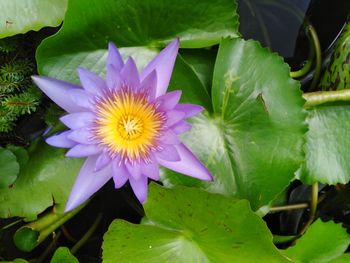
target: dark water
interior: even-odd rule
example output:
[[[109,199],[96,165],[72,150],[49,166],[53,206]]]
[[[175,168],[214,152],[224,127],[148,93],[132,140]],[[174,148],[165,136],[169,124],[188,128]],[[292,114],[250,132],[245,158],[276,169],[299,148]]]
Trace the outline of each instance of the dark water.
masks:
[[[238,11],[240,15],[240,31],[244,38],[248,39],[252,38],[258,40],[265,46],[278,53],[285,58],[288,63],[294,68],[298,68],[307,56],[308,48],[308,41],[305,34],[305,20],[314,26],[318,34],[320,41],[322,50],[327,51],[340,32],[350,11],[350,0],[334,0],[330,1],[326,0],[238,0]]]

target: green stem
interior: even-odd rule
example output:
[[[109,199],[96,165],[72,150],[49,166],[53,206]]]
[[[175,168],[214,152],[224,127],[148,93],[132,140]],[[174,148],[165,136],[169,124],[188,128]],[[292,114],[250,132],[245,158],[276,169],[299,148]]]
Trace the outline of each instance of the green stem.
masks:
[[[309,206],[309,204],[307,203],[302,203],[298,204],[294,204],[281,206],[278,206],[270,208],[269,213],[273,213],[283,211],[293,210],[300,209],[308,208]]]
[[[84,207],[85,207],[85,204],[67,213],[61,214],[54,214],[49,216],[53,219],[52,220],[48,226],[40,230],[40,234],[39,236],[38,243],[40,243],[50,234],[56,229],[73,217]]]
[[[303,76],[309,72],[312,66],[315,55],[315,48],[312,40],[310,38],[308,33],[309,45],[309,51],[308,58],[306,62],[301,69],[300,69],[296,71],[291,71],[290,73],[290,77],[295,78],[299,78]]]
[[[315,71],[312,82],[310,86],[310,89],[313,90],[316,86],[319,80],[320,74],[321,73],[322,59],[321,48],[319,40],[317,33],[315,29],[312,25],[308,25],[308,31],[310,35],[314,45],[316,58],[316,62]]]
[[[303,235],[309,226],[310,226],[314,219],[316,214],[318,201],[318,184],[317,182],[312,185],[311,196],[310,209],[309,218],[305,225],[303,227],[301,231],[300,230],[300,235]]]
[[[304,105],[304,108],[308,109],[322,104],[340,101],[350,102],[350,89],[343,89],[345,90],[331,91],[321,91],[306,93],[303,94],[303,97],[306,101]]]
[[[294,235],[287,236],[273,235],[273,243],[276,244],[281,244],[293,241],[295,240],[297,236],[292,236]]]
[[[88,201],[68,213],[58,213],[54,211],[58,208],[54,207],[51,212],[44,215],[37,220],[29,223],[23,226],[17,230],[14,236],[14,240],[17,247],[24,251],[28,252],[32,250],[49,236],[52,232],[74,216],[83,208],[85,207]]]
[[[74,254],[82,247],[95,231],[102,219],[102,213],[100,213],[97,217],[93,224],[88,230],[82,238],[72,247],[71,252],[73,254]]]

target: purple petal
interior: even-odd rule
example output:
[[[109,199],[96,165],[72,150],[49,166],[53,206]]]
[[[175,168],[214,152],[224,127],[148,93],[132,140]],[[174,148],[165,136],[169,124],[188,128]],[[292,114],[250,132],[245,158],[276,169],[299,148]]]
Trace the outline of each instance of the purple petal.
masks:
[[[121,80],[120,75],[120,71],[124,65],[123,60],[116,46],[111,42],[109,42],[108,49],[108,54],[106,66],[106,81],[107,85],[110,90],[118,89],[120,86]]]
[[[81,87],[73,84],[58,80],[45,77],[33,76],[32,75],[32,79],[39,88],[52,100],[58,105],[66,111],[71,113],[72,112],[77,112],[84,111],[84,108],[78,105],[68,96],[68,92],[72,90],[81,90]]]
[[[81,107],[85,110],[79,110],[85,112],[87,108],[88,109],[94,109],[94,103],[93,96],[92,96],[84,90],[82,89],[76,89],[68,91],[68,94],[70,98],[74,103],[80,107]]]
[[[122,82],[120,74],[121,73],[117,70],[115,68],[113,65],[107,65],[107,72],[109,72],[106,77],[106,83],[109,90],[116,90],[120,89]]]
[[[91,132],[90,129],[86,128],[82,128],[82,129],[75,130],[70,133],[67,137],[69,139],[74,141],[78,143],[85,144],[93,144],[97,142],[92,138],[94,137],[94,133]]]
[[[174,133],[179,134],[186,132],[190,130],[191,130],[192,126],[188,123],[187,122],[182,120],[171,127],[170,127],[173,131]]]
[[[111,42],[110,41],[108,45],[108,49],[107,66],[110,65],[111,65],[119,72],[124,65],[123,60],[121,56],[117,47]],[[107,74],[108,76],[108,72],[107,70]]]
[[[159,139],[161,143],[169,145],[175,144],[179,144],[181,143],[177,136],[173,131],[169,129],[170,130],[165,131],[161,137]]]
[[[105,81],[101,79],[98,75],[87,70],[82,68],[78,68],[78,73],[80,80],[81,83],[84,89],[88,92],[94,95],[102,95],[105,90],[106,90],[106,86]]]
[[[140,202],[143,203],[146,201],[147,197],[148,184],[148,180],[147,177],[143,176],[142,176],[137,180],[132,177],[129,178],[129,181],[135,195]]]
[[[126,163],[125,165],[130,175],[137,180],[138,180],[141,175],[141,169],[140,165],[136,164],[132,164]]]
[[[103,151],[99,156],[96,161],[95,167],[94,171],[96,172],[99,171],[107,166],[112,160],[108,152]]]
[[[73,147],[78,144],[77,143],[67,138],[67,136],[71,133],[70,129],[69,131],[65,131],[58,134],[52,136],[46,139],[46,143],[47,143],[52,146],[65,148],[69,148]]]
[[[185,117],[185,113],[180,111],[173,110],[169,110],[171,111],[166,112],[167,118],[165,125],[170,126],[171,126],[180,121],[184,119]]]
[[[60,118],[60,121],[64,124],[71,129],[78,129],[83,128],[87,126],[92,124],[96,117],[93,113],[89,112],[81,112],[77,113],[74,113],[68,114]]]
[[[155,98],[156,92],[157,78],[157,74],[155,70],[154,69],[141,83],[140,90],[148,94],[148,95],[151,101],[152,100]]]
[[[136,91],[138,90],[140,86],[140,82],[139,75],[136,65],[134,61],[130,56],[121,71],[121,75],[123,82],[125,82],[128,86],[130,88],[134,91]]]
[[[147,176],[147,177],[157,181],[159,180],[159,167],[154,157],[152,161],[152,162],[147,164],[145,163],[141,163],[141,167],[142,173],[143,175]]]
[[[156,103],[157,101],[160,105],[158,108],[159,110],[164,111],[172,110],[177,104],[179,102],[182,92],[183,91],[177,90],[175,91],[169,92],[157,98]]]
[[[176,162],[181,160],[181,158],[175,147],[171,145],[163,145],[163,150],[154,153],[154,154],[157,160],[159,161],[160,159],[172,162]]]
[[[173,162],[174,161],[169,161],[161,159],[157,159],[159,163],[165,167],[175,171],[181,173],[203,180],[212,180],[212,177],[208,169],[204,166],[202,162],[196,158],[196,156],[183,144],[179,144],[181,145],[177,145],[173,146],[177,149],[177,151],[180,156],[181,160]]]
[[[129,174],[126,168],[124,163],[119,161],[120,160],[114,160],[112,164],[113,174],[113,179],[115,184],[115,188],[117,188],[117,189],[123,186],[129,178]]]
[[[153,70],[156,70],[158,76],[157,81],[156,97],[165,94],[168,87],[172,72],[175,62],[179,46],[179,39],[175,39],[154,58],[144,69],[141,75],[141,80],[145,79]]]
[[[101,152],[101,148],[94,144],[87,145],[83,144],[78,144],[72,148],[66,153],[66,157],[74,157],[78,158],[83,157],[94,155],[95,155]]]
[[[97,156],[93,156],[87,158],[81,169],[79,173],[72,189],[67,203],[65,209],[66,212],[71,210],[75,208],[80,205],[101,188],[112,176],[112,172],[111,165],[102,170],[98,172],[94,172],[94,167],[96,162]]]
[[[179,104],[175,106],[175,110],[177,110],[185,113],[185,118],[188,118],[193,116],[196,115],[204,110],[205,109],[201,106],[193,104]]]

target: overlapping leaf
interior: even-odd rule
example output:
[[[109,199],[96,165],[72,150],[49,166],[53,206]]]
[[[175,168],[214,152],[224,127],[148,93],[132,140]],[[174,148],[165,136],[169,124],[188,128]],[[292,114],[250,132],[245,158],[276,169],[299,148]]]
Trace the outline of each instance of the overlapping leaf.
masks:
[[[328,184],[347,183],[350,179],[350,157],[349,153],[350,143],[350,138],[349,134],[350,124],[349,120],[350,116],[350,106],[346,105],[340,106],[342,105],[324,105],[309,110],[309,114],[307,121],[309,124],[309,131],[307,132],[305,150],[306,160],[301,170],[300,177],[303,182],[310,184],[316,182],[320,182]]]
[[[108,263],[119,259],[123,262],[233,262],[255,262],[257,258],[262,262],[290,262],[280,255],[272,243],[272,237],[265,224],[257,215],[252,212],[246,200],[238,200],[192,188],[180,187],[173,189],[166,189],[151,183],[149,197],[144,207],[147,219],[140,225],[136,225],[119,220],[113,222],[104,237],[103,248],[103,262]]]
[[[12,0],[10,1],[0,1],[0,22],[1,20],[0,29],[0,38],[1,38],[27,32],[34,29],[36,31],[47,26],[58,26],[62,22],[66,8],[67,0]]]
[[[32,145],[29,151],[29,160],[21,169],[18,177],[11,187],[0,189],[0,218],[6,218],[18,216],[30,219],[35,219],[38,214],[54,203],[61,204],[63,209],[73,183],[82,163],[82,159],[71,159],[64,156],[65,149],[54,148],[48,145],[44,142],[37,142]]]
[[[59,33],[43,42],[37,51],[37,59],[40,73],[61,79],[65,79],[81,65],[96,69],[104,66],[97,63],[101,57],[99,50],[106,49],[108,41],[112,41],[119,47],[141,47],[140,53],[145,49],[153,50],[157,47],[161,47],[176,37],[180,37],[182,47],[204,47],[219,43],[222,36],[237,36],[238,26],[238,16],[235,11],[236,2],[228,0],[198,0],[189,2],[185,0],[168,1],[148,0],[144,1],[130,0],[93,0],[89,1],[79,0],[73,0],[69,2],[64,24]]]
[[[296,245],[289,248],[283,252],[287,256],[297,263],[299,262],[322,263],[330,262],[332,260],[342,255],[347,248],[350,243],[350,237],[345,228],[342,227],[341,224],[336,224],[331,221],[327,222],[323,222],[319,219],[313,223],[304,235],[297,241]]]
[[[302,109],[303,103],[298,83],[289,77],[289,67],[276,55],[271,53],[255,42],[250,41],[225,39],[221,43],[215,66],[212,90],[213,114],[204,114],[192,120],[193,128],[183,139],[186,143],[205,163],[214,175],[214,182],[208,183],[202,182],[167,171],[163,176],[164,181],[168,186],[182,184],[199,186],[213,191],[248,199],[251,203],[253,210],[267,204],[288,185],[298,167],[303,159],[302,147],[303,143],[303,136],[306,129],[304,122],[305,114]],[[184,95],[189,91],[184,90]]]

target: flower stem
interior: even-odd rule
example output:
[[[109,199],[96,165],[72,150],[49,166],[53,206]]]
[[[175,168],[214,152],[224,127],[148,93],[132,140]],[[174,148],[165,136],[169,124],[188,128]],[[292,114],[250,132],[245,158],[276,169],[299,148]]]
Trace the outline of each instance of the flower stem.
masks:
[[[319,40],[317,33],[315,29],[312,25],[308,25],[307,29],[311,37],[312,41],[314,45],[315,52],[316,58],[316,62],[315,71],[312,82],[310,86],[310,90],[314,90],[319,80],[320,74],[321,73],[322,59],[321,48]]]
[[[73,254],[74,254],[82,247],[95,231],[102,219],[102,213],[100,213],[97,217],[93,224],[92,225],[80,240],[72,247],[71,252]]]
[[[300,69],[296,71],[291,71],[290,73],[290,77],[295,78],[299,78],[303,76],[309,72],[312,66],[315,55],[315,47],[313,42],[310,38],[310,34],[307,34],[309,42],[309,52],[307,60],[301,69]]]
[[[311,197],[310,208],[309,218],[305,225],[303,227],[299,234],[300,236],[304,234],[307,229],[311,224],[313,221],[315,217],[317,208],[318,200],[318,184],[317,182],[312,185],[311,193]]]
[[[50,244],[35,262],[37,263],[41,263],[46,261],[45,260],[50,253],[57,247],[57,242],[61,235],[61,232],[59,231],[58,230],[57,234],[53,234],[52,242]]]
[[[343,89],[345,90],[331,91],[321,91],[306,93],[303,94],[303,97],[306,101],[304,105],[304,108],[308,109],[309,108],[320,105],[326,103],[334,102],[339,101],[345,101],[350,102],[350,90],[348,89]]]
[[[57,206],[54,207],[51,212],[44,215],[37,220],[29,223],[23,226],[17,230],[14,236],[14,240],[17,247],[24,251],[29,252],[31,251],[43,241],[55,230],[78,213],[81,209],[85,207],[88,202],[85,203],[73,210],[67,213],[56,213]]]

